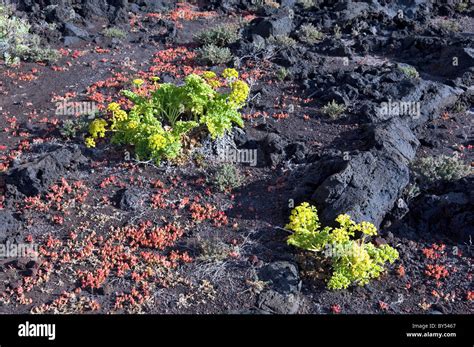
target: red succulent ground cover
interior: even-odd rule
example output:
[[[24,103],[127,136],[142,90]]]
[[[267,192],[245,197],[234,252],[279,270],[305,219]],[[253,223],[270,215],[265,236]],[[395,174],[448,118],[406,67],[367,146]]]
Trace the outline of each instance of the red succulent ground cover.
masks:
[[[2,301],[8,303],[14,302],[30,307],[30,311],[35,313],[54,312],[64,312],[68,310],[95,311],[102,307],[112,311],[141,312],[145,304],[153,300],[152,293],[158,288],[167,288],[185,279],[176,278],[172,271],[176,269],[182,264],[192,263],[193,259],[186,251],[176,249],[177,243],[182,240],[183,236],[198,224],[206,223],[216,228],[228,225],[228,217],[209,201],[208,193],[204,197],[193,190],[187,193],[181,192],[180,187],[188,185],[178,177],[170,177],[168,184],[156,178],[147,180],[137,175],[141,170],[131,164],[122,164],[131,174],[120,178],[118,174],[111,174],[99,180],[94,186],[79,180],[74,181],[63,178],[56,184],[52,185],[46,193],[25,198],[23,202],[18,204],[18,208],[24,210],[28,225],[43,222],[52,225],[60,225],[70,232],[64,237],[29,235],[26,241],[32,243],[39,244],[38,257],[42,260],[35,261],[35,270],[28,276],[22,278],[2,294]],[[159,223],[144,219],[121,227],[112,225],[108,228],[96,228],[88,221],[78,223],[77,218],[84,206],[91,204],[100,194],[109,205],[115,190],[131,186],[145,188],[150,194],[144,199],[150,202],[150,210],[158,209],[162,217]],[[28,294],[41,287],[51,285],[52,278],[62,277],[67,274],[68,288],[60,297],[49,303],[36,303]],[[127,284],[128,289],[122,292],[107,293],[114,297],[108,305],[92,298],[103,292],[110,282],[119,281]],[[165,210],[170,217],[163,217]],[[195,180],[201,185],[202,179]],[[168,221],[171,216],[174,221]]]
[[[165,14],[159,13],[149,13],[145,16],[152,19],[168,19],[174,22],[177,28],[181,29],[183,28],[182,21],[191,21],[199,19],[209,19],[217,16],[217,13],[213,11],[200,11],[197,7],[185,2],[183,3],[178,3],[177,8]]]

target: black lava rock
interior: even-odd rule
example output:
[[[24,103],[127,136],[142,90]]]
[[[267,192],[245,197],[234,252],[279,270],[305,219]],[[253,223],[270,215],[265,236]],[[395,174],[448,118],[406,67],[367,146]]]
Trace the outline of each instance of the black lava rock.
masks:
[[[87,162],[85,158],[77,146],[70,148],[60,148],[39,156],[35,159],[26,163],[14,166],[7,174],[6,179],[6,184],[14,186],[22,193],[28,196],[34,196],[48,189],[50,185],[57,181],[62,177],[70,170],[76,168],[79,164]]]

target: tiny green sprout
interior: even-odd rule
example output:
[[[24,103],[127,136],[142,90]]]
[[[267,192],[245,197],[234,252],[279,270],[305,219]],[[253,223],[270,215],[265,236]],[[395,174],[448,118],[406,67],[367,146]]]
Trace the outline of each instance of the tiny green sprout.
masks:
[[[333,119],[337,119],[339,116],[345,112],[347,108],[344,104],[339,104],[334,100],[332,100],[332,101],[325,105],[321,110],[322,113],[329,116]]]
[[[419,74],[415,67],[414,67],[407,65],[399,65],[398,68],[407,78],[414,79],[419,78]]]

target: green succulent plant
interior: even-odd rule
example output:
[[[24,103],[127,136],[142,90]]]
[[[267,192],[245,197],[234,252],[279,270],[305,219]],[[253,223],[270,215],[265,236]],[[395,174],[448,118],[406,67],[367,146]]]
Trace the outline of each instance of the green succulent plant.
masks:
[[[367,237],[378,235],[374,224],[366,222],[356,223],[346,214],[339,215],[335,220],[340,226],[336,228],[328,227],[321,227],[316,208],[305,202],[291,210],[290,222],[284,227],[293,232],[288,239],[288,244],[306,250],[315,252],[323,258],[331,261],[332,273],[327,285],[329,289],[347,289],[351,284],[364,285],[383,274],[385,262],[393,263],[399,256],[397,250],[387,245],[376,246],[366,241]],[[355,238],[361,233],[361,238]]]
[[[85,140],[88,147],[95,147],[97,139],[105,137],[107,133],[112,132],[112,142],[121,145],[134,145],[136,157],[140,159],[152,159],[158,163],[163,159],[174,159],[181,153],[183,135],[200,126],[214,139],[221,136],[232,128],[234,124],[243,127],[243,122],[239,110],[244,106],[249,93],[249,88],[247,84],[238,78],[238,73],[233,69],[226,69],[223,75],[228,77],[229,92],[218,91],[217,76],[209,71],[201,76],[194,74],[188,75],[181,86],[170,83],[155,84],[148,96],[141,95],[137,90],[123,90],[122,94],[134,104],[128,111],[123,110],[118,103],[109,103],[108,110],[111,115],[108,119],[96,119],[89,125],[89,135]],[[144,81],[137,79],[135,85],[138,89],[143,86]]]

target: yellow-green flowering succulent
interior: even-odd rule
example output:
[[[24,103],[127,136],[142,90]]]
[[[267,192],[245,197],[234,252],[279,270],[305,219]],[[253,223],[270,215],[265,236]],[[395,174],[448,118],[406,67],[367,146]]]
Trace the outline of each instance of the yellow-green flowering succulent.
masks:
[[[85,143],[86,147],[91,148],[95,147],[96,145],[96,144],[95,140],[91,137],[86,137],[85,139]]]
[[[142,86],[145,82],[143,79],[134,79],[132,82],[134,86],[136,86],[138,88]]]
[[[85,137],[85,139],[84,139],[86,147],[91,148],[95,147],[96,145],[96,139],[105,137],[107,129],[107,123],[105,120],[101,119],[94,119],[89,125],[88,132],[90,136]]]
[[[232,68],[227,68],[223,71],[222,75],[224,78],[232,80],[233,79],[237,79],[239,76],[239,74],[237,70]]]
[[[127,119],[128,116],[126,111],[122,110],[120,104],[116,103],[117,102],[113,102],[108,105],[107,110],[111,111],[112,113],[112,119],[111,130],[115,129],[115,126],[116,128],[118,122],[121,122]]]
[[[215,90],[221,87],[221,83],[218,78],[215,72],[211,71],[204,71],[201,76],[205,79],[208,84]]]
[[[202,73],[202,77],[207,81],[217,78],[217,76],[215,72],[211,71],[206,71]]]
[[[364,239],[368,237],[377,235],[376,227],[371,223],[367,222],[356,223],[346,214],[337,215],[336,221],[340,226],[335,228],[327,227],[321,228],[316,208],[305,202],[291,210],[290,222],[284,227],[293,232],[288,239],[288,244],[307,250],[315,252],[331,261],[332,273],[327,285],[329,289],[346,289],[352,284],[365,285],[372,279],[378,278],[383,272],[385,263],[393,263],[399,256],[397,250],[385,244],[378,247]],[[356,238],[361,234],[362,238]]]
[[[121,108],[120,104],[116,102],[112,102],[108,105],[107,110],[114,112],[115,111],[117,111],[121,109]]]
[[[167,142],[166,137],[162,134],[154,134],[149,137],[149,145],[151,149],[155,151],[160,150],[166,147]]]
[[[98,119],[92,122],[89,128],[90,138],[85,139],[86,145],[90,147],[95,146],[95,139],[105,136],[106,130],[113,134],[111,143],[134,146],[136,158],[152,159],[159,163],[162,159],[174,159],[181,153],[182,137],[192,129],[201,126],[214,139],[223,135],[235,125],[243,127],[243,121],[239,109],[244,106],[250,90],[246,83],[238,79],[238,73],[233,69],[229,69],[225,75],[232,79],[229,92],[219,90],[220,84],[219,79],[215,73],[210,71],[205,72],[200,76],[196,74],[190,74],[184,80],[184,84],[163,83],[158,85],[159,77],[151,78],[156,88],[147,95],[142,95],[130,90],[124,90],[120,92],[133,103],[129,110],[124,110],[117,102],[113,102],[108,105],[110,127],[107,128],[107,122],[103,119]],[[134,86],[139,87],[145,82],[139,78],[133,81]]]
[[[236,80],[231,83],[231,92],[229,96],[229,101],[233,104],[238,108],[242,107],[245,103],[247,100],[249,93],[250,89],[247,83],[241,80]]]
[[[290,222],[284,227],[295,232],[299,232],[307,230],[310,231],[314,231],[320,228],[316,207],[310,206],[308,202],[304,202],[293,209],[289,218]]]
[[[90,123],[89,128],[89,133],[93,139],[101,138],[105,137],[107,123],[105,120],[101,119],[95,119]]]

